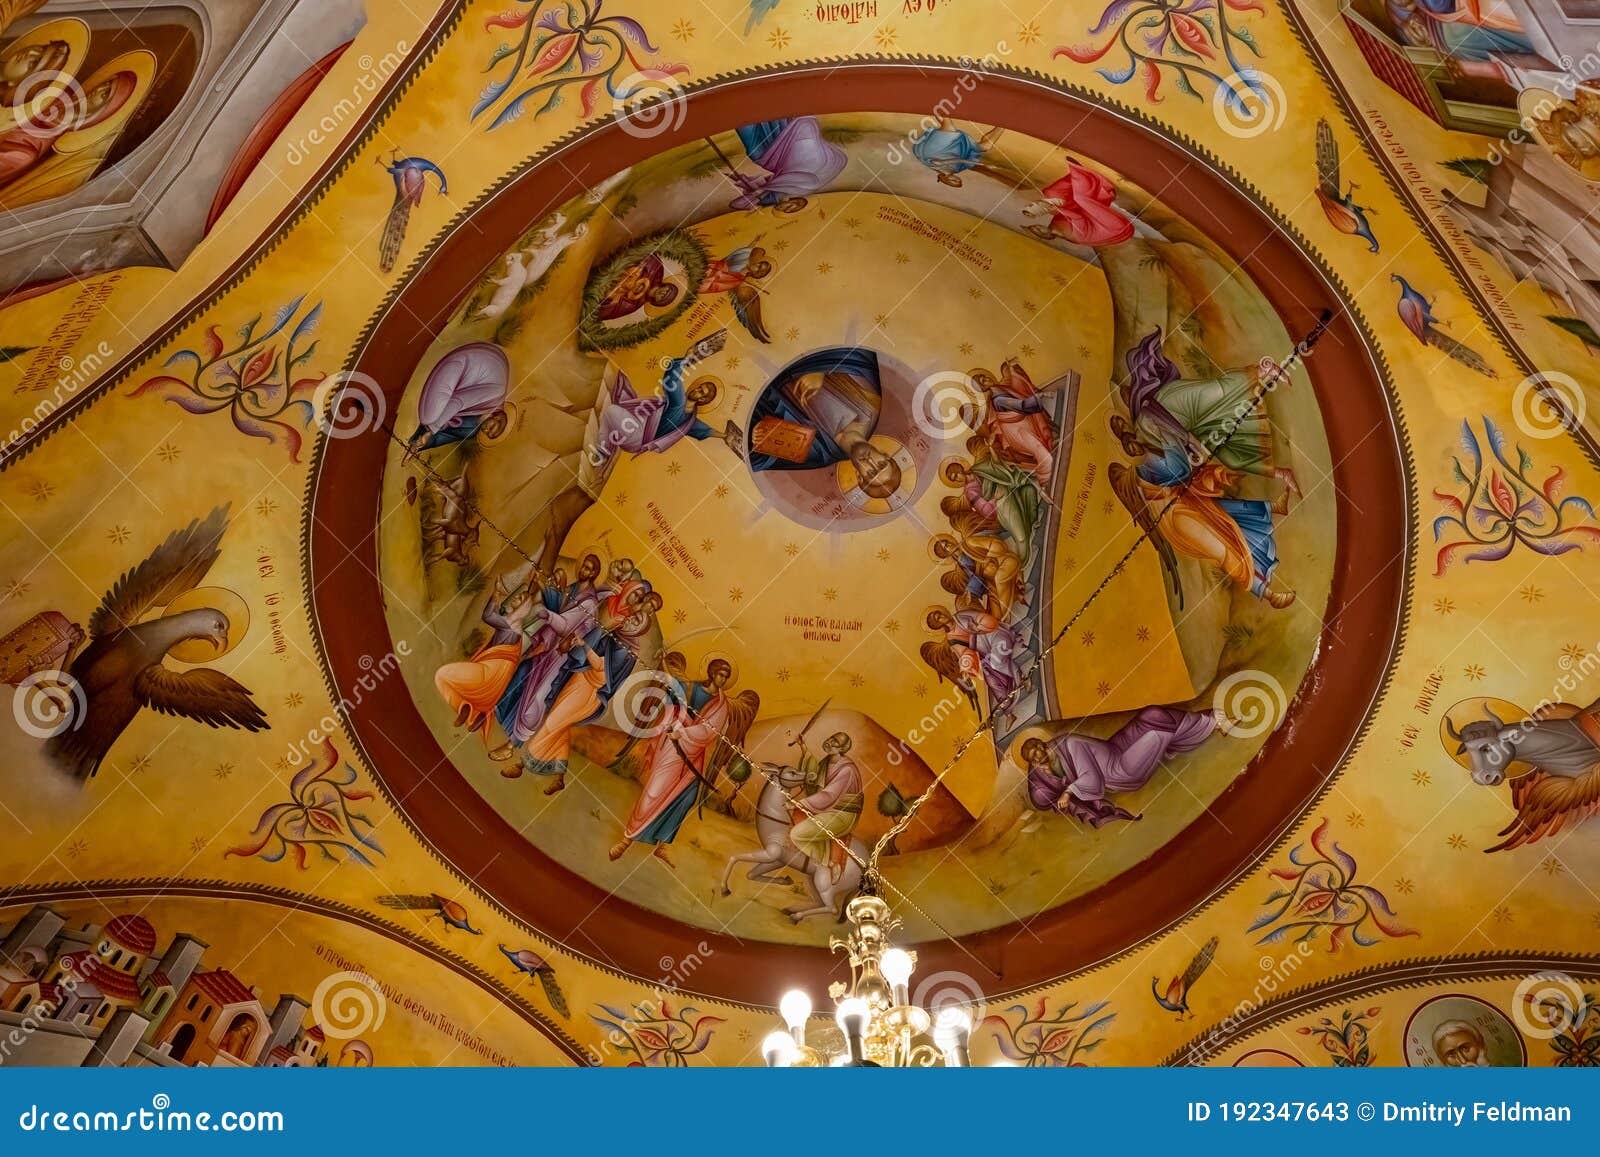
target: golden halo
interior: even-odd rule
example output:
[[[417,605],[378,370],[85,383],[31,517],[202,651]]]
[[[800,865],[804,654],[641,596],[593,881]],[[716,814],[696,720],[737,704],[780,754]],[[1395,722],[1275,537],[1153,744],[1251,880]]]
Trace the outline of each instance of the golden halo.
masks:
[[[714,375],[699,375],[686,388],[685,393],[692,391],[696,386],[707,385],[713,386],[716,392],[711,402],[707,405],[697,407],[696,414],[703,414],[710,413],[718,409],[727,395],[722,380]]]
[[[1582,114],[1586,111],[1574,100],[1564,99],[1555,92],[1541,88],[1529,88],[1523,90],[1518,99],[1518,108],[1524,124],[1531,124],[1540,145],[1561,164],[1589,182],[1600,182],[1600,157],[1575,158],[1571,149],[1562,146],[1558,132],[1552,122],[1552,113],[1564,108]]]
[[[1036,739],[1042,740],[1048,745],[1051,736],[1047,728],[1041,726],[1027,727],[1017,735],[1010,746],[1008,756],[1017,767],[1023,770],[1027,770],[1027,763],[1021,754],[1024,745],[1031,740]]]
[[[504,441],[516,431],[518,416],[518,407],[510,401],[505,401],[499,408],[505,414],[505,428],[499,435],[491,437],[480,434],[476,440],[483,446],[492,446]]]
[[[916,487],[916,462],[909,450],[896,440],[887,436],[874,434],[866,441],[896,462],[901,471],[900,484],[893,494],[885,498],[876,498],[867,495],[859,489],[859,473],[853,461],[847,458],[835,466],[835,482],[842,496],[863,512],[873,516],[891,513],[905,507]]]
[[[1453,725],[1458,730],[1470,722],[1487,720],[1486,708],[1492,709],[1495,715],[1508,725],[1529,719],[1529,713],[1512,702],[1492,697],[1473,697],[1456,702],[1446,711],[1439,728],[1440,740],[1447,753],[1463,768],[1471,769],[1470,757],[1458,750],[1460,743],[1449,735],[1449,727]],[[1516,761],[1507,767],[1507,779],[1516,778],[1531,772],[1531,766],[1522,761]]]
[[[946,486],[956,489],[964,486],[965,482],[957,482],[952,479],[951,474],[956,467],[960,467],[963,473],[969,470],[972,464],[964,458],[956,457],[950,457],[940,464],[939,471],[939,477]]]
[[[702,662],[702,669],[709,673],[709,667],[713,661],[720,660],[728,664],[730,668],[730,675],[723,690],[731,690],[737,683],[740,671],[738,663],[732,655],[724,651],[714,650],[706,653]]]
[[[173,658],[185,663],[200,664],[211,662],[232,651],[244,637],[250,627],[250,614],[247,602],[232,590],[220,587],[200,587],[182,593],[161,609],[157,617],[171,615],[202,608],[214,609],[223,613],[229,623],[227,644],[219,649],[206,639],[191,639],[183,641],[168,652]]]
[[[943,566],[947,566],[954,562],[954,558],[941,558],[934,551],[935,544],[941,541],[947,541],[955,545],[959,550],[961,545],[959,539],[952,533],[940,531],[929,538],[927,547],[929,558],[937,564]]]

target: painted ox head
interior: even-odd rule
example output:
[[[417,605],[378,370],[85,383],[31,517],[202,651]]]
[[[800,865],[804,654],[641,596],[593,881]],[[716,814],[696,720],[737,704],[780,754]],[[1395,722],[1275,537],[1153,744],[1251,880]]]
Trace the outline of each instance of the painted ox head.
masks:
[[[1485,706],[1486,720],[1474,720],[1457,729],[1451,721],[1446,721],[1447,734],[1458,743],[1456,754],[1468,756],[1473,781],[1484,786],[1498,786],[1506,777],[1506,769],[1516,758],[1518,728],[1501,720],[1490,707]]]

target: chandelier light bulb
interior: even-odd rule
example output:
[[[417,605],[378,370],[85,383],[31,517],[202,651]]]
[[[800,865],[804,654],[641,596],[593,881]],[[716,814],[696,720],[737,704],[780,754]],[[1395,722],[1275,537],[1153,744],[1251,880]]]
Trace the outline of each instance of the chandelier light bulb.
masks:
[[[935,1026],[935,1039],[946,1056],[947,1064],[953,1067],[968,1067],[970,1063],[968,1048],[971,1026],[971,1015],[962,1007],[947,1007],[939,1013]]]
[[[866,1001],[858,997],[850,997],[840,1001],[836,1008],[835,1019],[839,1027],[847,1036],[862,1034],[870,1013],[870,1009]]]
[[[787,1031],[777,1030],[767,1035],[762,1042],[762,1055],[768,1067],[788,1067],[797,1053],[797,1046],[794,1038]]]
[[[885,979],[896,989],[897,993],[907,985],[914,968],[912,957],[904,949],[892,948],[884,952],[880,960],[880,970]]]
[[[797,988],[785,993],[780,1000],[779,1007],[780,1014],[791,1032],[802,1044],[805,1024],[812,1012],[813,1005],[808,993]]]

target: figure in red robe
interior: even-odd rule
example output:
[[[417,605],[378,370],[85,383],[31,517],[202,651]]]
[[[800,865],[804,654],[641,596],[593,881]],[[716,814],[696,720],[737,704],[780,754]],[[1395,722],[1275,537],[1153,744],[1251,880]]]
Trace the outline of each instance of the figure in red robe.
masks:
[[[1129,240],[1135,235],[1132,221],[1113,205],[1118,191],[1106,177],[1076,162],[1070,160],[1067,175],[1042,190],[1042,199],[1023,211],[1030,217],[1051,213],[1050,223],[1030,226],[1030,231],[1047,240],[1060,237],[1085,246],[1096,247],[1119,244]]]

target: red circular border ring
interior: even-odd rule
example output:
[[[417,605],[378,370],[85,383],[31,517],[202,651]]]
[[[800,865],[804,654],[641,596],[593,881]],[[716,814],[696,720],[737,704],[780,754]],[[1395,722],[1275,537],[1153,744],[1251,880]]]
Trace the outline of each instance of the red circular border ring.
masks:
[[[492,191],[430,248],[366,334],[350,370],[381,384],[392,414],[421,358],[472,287],[533,222],[601,179],[682,143],[767,117],[872,111],[921,113],[948,98],[965,76],[976,83],[960,97],[962,118],[1017,129],[1091,157],[1116,157],[1116,169],[1211,237],[1252,276],[1291,334],[1307,333],[1330,307],[1336,316],[1308,364],[1336,464],[1338,552],[1323,636],[1305,683],[1318,691],[1294,702],[1294,727],[1280,727],[1226,792],[1156,854],[1093,891],[1020,923],[918,947],[922,971],[989,972],[973,980],[988,992],[1018,991],[1099,963],[1164,930],[1228,887],[1290,829],[1340,765],[1387,680],[1399,639],[1410,536],[1409,487],[1396,420],[1370,350],[1328,278],[1268,212],[1200,158],[1130,116],[1022,75],[964,70],[953,63],[800,66],[777,74],[712,81],[689,97],[683,119],[650,139],[630,135],[613,123],[581,134]],[[714,997],[763,1005],[792,983],[817,983],[839,966],[824,950],[742,939],[685,925],[617,898],[530,845],[456,770],[417,711],[403,679],[388,679],[365,691],[346,719],[370,769],[413,830],[462,878],[543,935],[609,968],[643,979],[658,975],[662,958],[698,958],[691,988]],[[391,650],[378,571],[377,513],[390,439],[376,429],[357,438],[319,440],[304,545],[311,613],[327,676],[336,689],[351,688],[365,672],[360,661]]]

